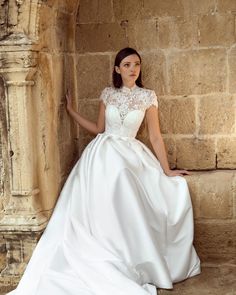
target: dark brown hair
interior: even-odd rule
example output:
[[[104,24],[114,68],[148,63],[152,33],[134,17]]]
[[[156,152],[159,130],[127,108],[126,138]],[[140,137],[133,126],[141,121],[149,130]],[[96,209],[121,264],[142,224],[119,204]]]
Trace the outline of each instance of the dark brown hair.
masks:
[[[130,55],[135,54],[139,57],[141,64],[141,57],[138,52],[134,49],[129,47],[126,47],[119,51],[116,56],[115,59],[113,71],[112,77],[113,79],[113,84],[115,88],[120,88],[122,85],[122,79],[120,74],[115,71],[115,66],[117,66],[119,67],[122,60],[126,57]],[[140,73],[136,81],[136,85],[140,87],[144,87],[142,83],[142,74],[140,69]]]

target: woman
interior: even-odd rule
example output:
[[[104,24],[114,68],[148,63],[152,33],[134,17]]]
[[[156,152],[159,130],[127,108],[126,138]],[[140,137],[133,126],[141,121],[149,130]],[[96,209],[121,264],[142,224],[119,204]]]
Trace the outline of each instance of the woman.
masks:
[[[67,94],[67,110],[79,125],[97,135],[88,145],[70,174],[62,191],[48,225],[35,249],[25,272],[17,288],[9,294],[20,295],[45,295],[49,294],[66,295],[122,295],[140,295],[157,294],[156,288],[172,288],[172,283],[180,281],[200,273],[200,262],[192,244],[193,240],[193,222],[192,207],[186,180],[181,176],[189,173],[184,170],[170,170],[168,163],[166,153],[160,131],[157,111],[158,103],[155,91],[143,88],[141,77],[141,57],[133,48],[123,48],[116,56],[113,74],[113,87],[107,87],[101,92],[98,120],[94,123],[84,118],[72,108],[71,95]],[[149,137],[156,156],[142,143],[134,137],[146,115]]]

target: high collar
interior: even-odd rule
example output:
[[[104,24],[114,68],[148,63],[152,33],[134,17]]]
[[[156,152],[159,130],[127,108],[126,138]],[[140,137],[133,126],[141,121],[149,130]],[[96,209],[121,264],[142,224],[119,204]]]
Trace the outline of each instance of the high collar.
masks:
[[[123,85],[121,88],[122,91],[127,93],[131,93],[132,92],[138,88],[138,87],[136,84],[130,88],[126,86]]]

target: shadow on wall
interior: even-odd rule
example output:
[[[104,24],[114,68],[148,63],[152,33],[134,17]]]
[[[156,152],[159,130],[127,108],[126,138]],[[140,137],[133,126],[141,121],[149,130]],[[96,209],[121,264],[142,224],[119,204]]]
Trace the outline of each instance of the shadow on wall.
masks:
[[[5,89],[5,85],[4,81],[2,77],[0,77],[0,217],[2,217],[4,206],[8,199],[10,190],[9,187],[9,180],[7,171],[9,171],[9,163],[8,144],[8,136],[7,123],[6,110],[7,110],[6,106]]]

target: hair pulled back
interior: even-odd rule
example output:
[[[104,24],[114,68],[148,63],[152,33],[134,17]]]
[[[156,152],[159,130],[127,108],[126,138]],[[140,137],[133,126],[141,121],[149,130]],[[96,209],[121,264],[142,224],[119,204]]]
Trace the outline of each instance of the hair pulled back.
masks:
[[[115,88],[120,88],[122,85],[123,84],[122,79],[120,74],[116,72],[115,67],[116,66],[120,66],[121,61],[125,58],[130,55],[136,54],[139,58],[141,64],[141,57],[138,52],[134,49],[129,47],[125,47],[127,48],[124,48],[118,52],[115,58],[114,64],[112,77],[113,81],[113,84]],[[142,87],[143,87],[142,80],[142,74],[140,69],[140,73],[135,83],[136,83],[137,86]]]

